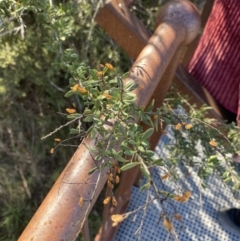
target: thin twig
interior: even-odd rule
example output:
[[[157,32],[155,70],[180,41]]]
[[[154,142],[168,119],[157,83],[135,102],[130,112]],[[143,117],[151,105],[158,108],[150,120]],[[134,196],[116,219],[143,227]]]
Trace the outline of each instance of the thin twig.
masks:
[[[84,223],[87,217],[89,210],[90,210],[91,202],[92,201],[97,189],[99,181],[100,181],[100,177],[102,176],[102,169],[99,169],[99,172],[96,183],[95,184],[94,191],[93,189],[92,196],[91,195],[90,200],[87,208],[86,209],[84,214],[81,220],[82,220],[80,227],[80,231],[81,230]],[[104,161],[105,160],[102,160],[102,164]]]
[[[95,18],[98,12],[101,5],[102,5],[102,1],[98,1],[98,3],[96,7],[95,11],[92,18],[91,17],[90,29],[88,33],[87,40],[85,46],[85,54],[86,56],[89,48],[89,44],[91,40],[91,37],[93,30]]]
[[[122,216],[125,218],[126,218],[131,215],[135,213],[136,213],[142,209],[144,209],[145,208],[155,200],[157,199],[155,196],[154,198],[147,202],[143,205],[138,207],[138,208],[134,210],[123,214]]]
[[[69,125],[77,120],[79,120],[79,118],[76,118],[72,120],[57,128],[52,132],[51,132],[47,135],[41,138],[41,140],[43,140],[51,136],[63,128]]]
[[[29,199],[31,198],[31,193],[29,188],[28,185],[27,181],[25,177],[21,168],[18,168],[18,171],[21,177],[23,184],[23,186],[26,192]]]
[[[219,133],[223,138],[224,139],[233,147],[236,152],[237,152],[237,150],[235,146],[236,145],[233,145],[231,141],[218,129],[211,125],[205,122],[200,120],[201,119],[193,118],[191,119],[194,120],[198,121],[204,125],[205,125],[213,129]]]
[[[136,230],[135,235],[139,234],[138,235],[138,240],[140,241],[141,235],[141,231],[143,226],[144,220],[146,216],[147,207],[144,207],[143,210],[143,216],[142,216],[140,225],[138,229]],[[150,194],[149,196],[149,191],[148,189],[146,200],[147,203],[149,199]]]

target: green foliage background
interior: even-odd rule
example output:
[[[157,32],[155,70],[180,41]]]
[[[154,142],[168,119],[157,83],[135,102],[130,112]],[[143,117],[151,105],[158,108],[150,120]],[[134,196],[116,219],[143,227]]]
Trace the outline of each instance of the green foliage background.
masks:
[[[0,240],[16,240],[45,196],[74,151],[73,147],[59,148],[53,156],[49,152],[56,137],[64,139],[68,135],[69,129],[62,130],[58,135],[41,142],[40,138],[65,122],[65,118],[60,114],[65,112],[65,108],[70,106],[74,101],[80,111],[83,105],[74,97],[67,100],[63,97],[69,86],[69,75],[63,70],[70,66],[64,66],[65,57],[64,50],[72,48],[77,56],[78,62],[82,62],[94,68],[100,63],[111,62],[115,66],[116,72],[122,73],[128,70],[131,65],[131,61],[123,52],[94,22],[94,17],[99,8],[103,5],[105,1],[92,0],[58,1],[44,0],[0,0],[0,7],[0,130]],[[136,1],[136,5],[132,9],[143,21],[149,28],[153,30],[155,14],[162,1]],[[73,56],[69,55],[66,60],[68,64]],[[77,139],[70,144],[79,144]]]
[[[64,138],[68,135],[69,129],[63,130],[56,136],[41,142],[40,138],[65,122],[65,118],[56,112],[64,113],[66,107],[77,101],[75,98],[68,100],[64,98],[69,82],[68,77],[59,64],[63,59],[63,53],[65,49],[72,48],[78,56],[78,60],[92,66],[96,66],[103,61],[112,61],[118,64],[119,68],[127,69],[130,62],[107,35],[94,24],[93,17],[97,10],[104,3],[100,1],[55,1],[51,7],[51,1],[42,0],[34,1],[7,1],[0,1],[1,16],[0,21],[0,106],[0,177],[0,240],[16,240],[73,153],[75,148],[68,147],[60,148],[53,156],[49,152],[54,143],[54,137]],[[81,108],[81,103],[78,103],[78,108]],[[119,62],[123,60],[124,66]],[[74,144],[79,144],[77,139]]]

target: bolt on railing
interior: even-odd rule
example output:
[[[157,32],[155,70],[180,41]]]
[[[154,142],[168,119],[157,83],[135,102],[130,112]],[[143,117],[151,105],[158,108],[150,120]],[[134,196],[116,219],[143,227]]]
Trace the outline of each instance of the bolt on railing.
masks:
[[[41,241],[68,241],[75,240],[80,232],[86,219],[104,186],[108,176],[108,168],[97,171],[90,175],[88,172],[96,166],[92,155],[86,146],[94,147],[95,140],[86,137],[80,145],[66,167],[63,171],[20,237],[18,241]],[[129,77],[125,81],[132,78],[141,88],[137,88],[134,92],[137,98],[136,103],[137,106],[146,106],[152,98],[158,99],[158,104],[161,104],[166,94],[181,53],[183,46],[193,40],[199,31],[200,23],[200,18],[197,10],[194,5],[184,0],[177,0],[169,3],[161,9],[158,17],[159,25],[146,46],[142,51],[136,60],[130,71]],[[80,195],[84,200],[83,205],[79,207],[79,199]]]

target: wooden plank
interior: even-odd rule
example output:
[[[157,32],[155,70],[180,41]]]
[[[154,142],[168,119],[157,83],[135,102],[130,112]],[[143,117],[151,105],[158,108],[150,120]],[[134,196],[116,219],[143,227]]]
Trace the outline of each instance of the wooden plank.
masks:
[[[113,0],[108,3],[100,10],[95,19],[99,26],[105,30],[112,38],[115,42],[125,50],[131,58],[136,59],[140,52],[145,47],[147,42],[151,35],[151,33],[137,17],[131,13],[127,7],[127,3],[125,1],[121,1],[121,6],[118,0]]]

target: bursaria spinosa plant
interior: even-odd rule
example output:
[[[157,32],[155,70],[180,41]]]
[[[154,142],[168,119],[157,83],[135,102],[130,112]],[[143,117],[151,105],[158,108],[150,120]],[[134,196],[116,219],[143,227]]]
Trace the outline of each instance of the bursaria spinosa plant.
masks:
[[[232,124],[228,125],[205,117],[209,107],[204,106],[198,110],[188,103],[187,99],[175,90],[170,92],[162,106],[155,106],[154,99],[149,106],[135,106],[136,95],[132,91],[139,87],[133,80],[123,81],[129,75],[114,75],[114,66],[108,62],[104,65],[100,64],[97,69],[91,69],[83,64],[75,65],[66,64],[63,68],[71,74],[70,83],[70,90],[66,93],[66,97],[76,96],[85,107],[80,111],[76,104],[66,108],[68,122],[51,133],[47,136],[53,135],[64,126],[71,125],[70,134],[81,139],[88,136],[95,139],[95,147],[88,147],[90,152],[94,154],[94,162],[105,160],[98,165],[90,172],[106,167],[110,169],[107,184],[111,194],[104,199],[103,203],[117,206],[117,201],[114,195],[115,186],[121,181],[120,173],[139,165],[144,180],[140,190],[152,190],[154,197],[146,202],[147,203],[134,211],[123,215],[113,215],[112,218],[114,227],[130,215],[140,210],[144,209],[154,201],[157,200],[161,206],[162,212],[159,216],[166,230],[176,237],[173,219],[180,223],[182,219],[173,202],[186,203],[191,199],[192,191],[183,188],[178,181],[179,175],[178,168],[183,168],[187,174],[193,171],[197,173],[201,181],[201,186],[206,187],[205,181],[212,173],[217,172],[224,182],[232,187],[233,192],[239,191],[240,179],[234,169],[235,164],[232,160],[232,156],[237,153],[239,149],[238,128]],[[155,131],[164,133],[171,132],[175,135],[175,141],[167,147],[169,151],[166,158],[159,158],[150,147],[149,139]],[[160,188],[155,182],[153,174],[157,169],[161,171],[157,174],[161,181]],[[57,147],[51,149],[51,153],[69,139],[61,141],[56,137]],[[173,210],[170,214],[164,206],[171,201]],[[179,110],[179,106],[185,106],[189,112]],[[81,207],[85,197],[80,197],[79,204]],[[141,123],[149,127],[144,130]],[[172,184],[169,190],[169,183]],[[70,54],[69,49],[66,54]],[[231,130],[227,136],[228,130]]]
[[[144,181],[140,184],[141,190],[152,194],[145,204],[130,213],[112,216],[113,225],[117,225],[129,216],[146,209],[155,201],[162,207],[159,219],[168,232],[174,233],[175,222],[181,223],[182,218],[174,204],[188,205],[194,193],[180,182],[179,168],[183,169],[186,176],[190,178],[192,172],[198,173],[201,186],[207,186],[206,179],[216,171],[226,185],[230,186],[236,195],[239,188],[239,175],[234,171],[235,164],[231,159],[239,154],[239,129],[232,124],[228,125],[205,118],[209,108],[205,106],[198,110],[174,88],[170,90],[163,106],[155,106],[154,101],[148,106],[135,106],[136,96],[131,92],[141,87],[130,81],[126,84],[124,80],[128,75],[121,72],[130,66],[130,61],[104,32],[94,26],[94,18],[105,1],[66,1],[36,0],[32,1],[2,0],[0,4],[1,16],[1,68],[0,89],[2,109],[1,148],[2,157],[1,164],[1,205],[0,240],[16,240],[26,222],[41,200],[43,195],[48,189],[61,167],[61,158],[67,161],[69,150],[64,147],[75,146],[88,136],[94,138],[96,145],[88,149],[93,155],[96,166],[89,175],[99,169],[109,168],[107,187],[110,191],[103,201],[104,205],[118,206],[115,189],[121,181],[121,173],[134,167],[140,167]],[[163,158],[157,156],[150,147],[149,139],[156,130],[164,135],[169,133],[175,136],[174,141],[168,145],[168,154]],[[159,7],[156,1],[155,7],[146,0],[143,8],[140,0],[132,8],[144,23],[153,27],[156,11]],[[47,136],[53,137],[54,145],[49,147],[49,152],[54,155],[58,152],[54,158],[45,155],[48,145],[36,142],[46,129],[61,125]],[[80,195],[77,205],[83,208],[87,198]],[[115,66],[109,63],[97,66],[100,60],[111,59]],[[65,136],[64,127],[70,128],[71,137]],[[62,115],[68,118],[64,125],[57,124],[63,120]],[[61,98],[66,91],[69,79],[69,88],[65,98]],[[186,108],[188,113],[179,110],[179,106]],[[165,208],[170,203],[171,211]],[[55,111],[61,112],[60,118]],[[145,130],[140,124],[145,123]],[[152,178],[156,174],[158,180]]]

